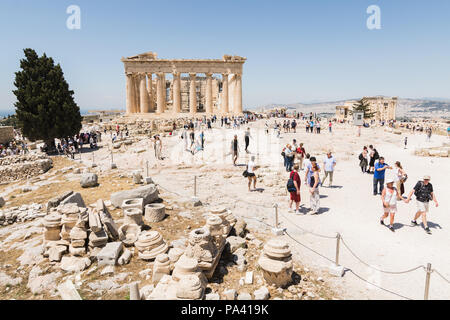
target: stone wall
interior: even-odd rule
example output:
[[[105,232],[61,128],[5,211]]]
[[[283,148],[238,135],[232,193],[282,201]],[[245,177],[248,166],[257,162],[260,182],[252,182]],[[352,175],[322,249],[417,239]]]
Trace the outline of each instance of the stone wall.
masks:
[[[42,174],[48,171],[52,167],[53,163],[51,159],[45,155],[27,155],[23,156],[13,156],[2,158],[0,160],[0,176],[2,182],[19,180],[26,179]]]
[[[1,144],[5,144],[8,143],[14,139],[14,132],[13,127],[8,126],[6,127],[0,126],[0,142]]]

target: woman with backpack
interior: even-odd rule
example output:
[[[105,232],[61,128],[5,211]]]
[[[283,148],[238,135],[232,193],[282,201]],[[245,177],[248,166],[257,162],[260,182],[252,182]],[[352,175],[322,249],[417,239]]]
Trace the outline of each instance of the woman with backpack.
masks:
[[[312,214],[318,214],[320,206],[320,197],[319,190],[320,180],[319,175],[320,169],[316,162],[314,161],[312,162],[311,163],[312,171],[312,175],[311,175],[309,184],[310,190],[310,204],[312,212]]]
[[[360,165],[363,174],[367,172],[368,161],[367,160],[368,151],[367,153],[367,148],[368,147],[364,146],[362,153],[359,155]]]
[[[298,172],[299,168],[299,164],[295,164],[293,168],[293,171],[291,171],[287,186],[290,193],[289,212],[294,212],[292,213],[300,214],[299,206],[300,204],[301,199],[300,192],[301,181],[300,176]],[[292,209],[292,205],[294,201],[295,203],[295,210]]]

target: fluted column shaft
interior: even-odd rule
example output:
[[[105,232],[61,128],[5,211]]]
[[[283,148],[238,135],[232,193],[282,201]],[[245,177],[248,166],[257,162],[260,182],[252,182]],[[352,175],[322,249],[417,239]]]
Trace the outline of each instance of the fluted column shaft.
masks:
[[[173,109],[174,113],[180,113],[181,111],[181,84],[180,73],[176,72],[177,73],[173,73]]]
[[[140,98],[139,89],[139,75],[134,75],[133,80],[134,100],[134,105],[132,114],[133,113],[139,113],[140,111],[140,101],[139,96]]]
[[[212,74],[210,73],[206,73],[206,113],[211,114],[213,113],[212,96]]]
[[[133,93],[133,81],[132,76],[131,74],[127,74],[126,77],[126,113],[127,115],[132,113],[133,107],[133,98],[134,100]]]
[[[238,115],[242,114],[243,112],[242,99],[242,77],[240,74],[236,74],[235,77],[235,85],[234,100],[235,98],[234,107],[234,113]]]
[[[222,74],[222,94],[221,107],[221,111],[224,115],[225,114],[229,112],[229,89],[228,74]]]
[[[154,101],[153,84],[152,77],[152,73],[148,73],[147,76],[147,88],[149,99],[149,110],[150,112],[155,110]]]
[[[197,99],[196,84],[195,79],[196,81],[196,75],[195,73],[191,73],[189,74],[190,78],[190,88],[189,92],[190,96],[189,102],[190,112],[191,114],[195,114],[197,111]]]
[[[229,112],[234,113],[235,109],[235,92],[236,76],[233,74],[229,76]]]
[[[149,100],[147,88],[146,79],[146,75],[144,74],[145,75],[141,75],[140,82],[139,81],[140,101],[140,113],[148,113],[150,112],[149,108],[150,108],[149,104]]]
[[[164,113],[165,107],[165,74],[163,73],[158,73],[157,76],[157,113]]]

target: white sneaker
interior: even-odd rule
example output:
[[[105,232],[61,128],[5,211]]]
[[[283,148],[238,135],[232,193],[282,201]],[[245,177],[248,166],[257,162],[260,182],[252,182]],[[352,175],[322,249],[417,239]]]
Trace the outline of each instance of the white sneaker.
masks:
[[[302,214],[300,210],[298,210],[294,213],[296,213],[296,215],[301,215]]]
[[[296,211],[293,209],[289,209],[288,211],[289,213],[293,213]]]

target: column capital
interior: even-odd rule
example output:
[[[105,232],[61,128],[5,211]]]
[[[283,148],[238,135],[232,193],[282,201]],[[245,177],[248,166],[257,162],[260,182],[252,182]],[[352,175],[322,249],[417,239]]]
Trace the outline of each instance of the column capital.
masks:
[[[171,74],[175,77],[180,77],[181,73],[176,71]]]
[[[197,73],[189,73],[189,75],[191,79],[195,79],[197,77]]]
[[[213,74],[214,73],[205,73],[205,74],[207,78],[211,78]]]

